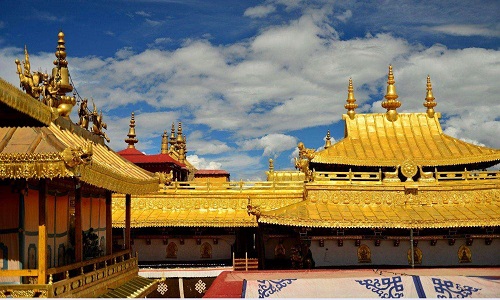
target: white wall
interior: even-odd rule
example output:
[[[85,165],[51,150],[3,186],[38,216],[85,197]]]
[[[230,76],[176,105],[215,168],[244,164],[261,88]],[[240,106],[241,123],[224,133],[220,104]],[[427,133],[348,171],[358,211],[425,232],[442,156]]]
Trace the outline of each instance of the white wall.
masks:
[[[147,245],[145,239],[133,239],[134,243],[132,246],[132,252],[138,251],[139,255],[139,261],[200,261],[207,260],[232,259],[231,246],[235,241],[235,236],[224,235],[226,236],[218,236],[218,243],[214,245],[213,238],[208,239],[201,238],[201,245],[196,245],[196,239],[184,239],[184,245],[180,245],[180,239],[176,238],[168,239],[167,245],[164,245],[162,239],[151,239],[151,244]],[[170,258],[166,258],[166,250],[169,243],[175,242],[178,250],[176,259]],[[201,247],[206,241],[212,246],[212,258],[201,258]],[[118,242],[123,245],[123,239]]]
[[[409,266],[407,257],[407,253],[410,248],[410,241],[401,241],[399,246],[395,247],[392,240],[381,240],[380,246],[376,247],[374,240],[362,240],[361,243],[367,245],[371,251],[371,263],[358,263],[357,250],[354,240],[343,240],[343,247],[339,247],[336,240],[324,240],[324,247],[319,247],[319,241],[313,240],[310,247],[316,267],[347,266],[353,266],[390,265]],[[490,245],[485,245],[484,239],[474,239],[473,244],[469,248],[472,254],[472,263],[459,263],[458,256],[458,249],[466,243],[465,239],[456,239],[455,245],[450,246],[447,240],[438,240],[436,246],[431,246],[429,241],[419,241],[418,247],[422,252],[422,264],[417,266],[427,267],[432,266],[460,266],[465,267],[469,265],[500,265],[500,255],[498,255],[498,251],[500,244],[500,239],[494,239]],[[266,241],[265,255],[267,259],[274,259],[274,248],[278,243],[278,239],[273,238]],[[296,242],[292,239],[284,239],[283,244],[286,250],[286,256],[290,257],[290,249]]]

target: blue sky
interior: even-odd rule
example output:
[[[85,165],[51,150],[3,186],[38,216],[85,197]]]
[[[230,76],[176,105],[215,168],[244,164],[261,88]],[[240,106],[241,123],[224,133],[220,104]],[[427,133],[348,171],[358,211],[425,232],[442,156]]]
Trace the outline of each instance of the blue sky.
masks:
[[[17,1],[3,0],[0,12],[0,76],[17,86],[14,59],[23,59],[24,44],[29,48],[32,69],[51,70],[58,30],[65,32],[70,73],[80,95],[93,100],[104,113],[111,148],[117,151],[126,148],[125,140],[131,111],[135,111],[138,140],[137,148],[148,154],[159,153],[162,131],[169,131],[172,123],[182,121],[184,132],[187,136],[188,159],[199,168],[221,168],[230,172],[233,180],[253,180],[265,178],[269,158],[274,158],[276,169],[293,169],[292,158],[297,154],[296,145],[301,140],[309,148],[322,148],[327,129],[336,141],[343,137],[343,115],[349,77],[353,79],[359,112],[383,112],[380,103],[385,91],[388,65],[392,63],[402,112],[424,111],[426,75],[430,74],[445,133],[476,144],[500,148],[500,25],[500,1],[306,1],[296,0],[242,1],[204,0],[166,1]],[[76,109],[71,119],[77,122]]]

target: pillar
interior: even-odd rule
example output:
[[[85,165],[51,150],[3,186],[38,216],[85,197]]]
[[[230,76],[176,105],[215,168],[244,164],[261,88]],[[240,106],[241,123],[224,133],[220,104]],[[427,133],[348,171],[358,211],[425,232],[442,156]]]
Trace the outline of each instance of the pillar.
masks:
[[[131,221],[131,196],[130,194],[126,194],[126,201],[125,206],[126,204],[125,211],[125,238],[124,236],[125,244],[125,249],[131,250],[131,226],[130,228]]]
[[[81,184],[77,179],[75,187],[75,262],[81,262],[83,254],[83,244],[82,223],[82,207],[81,188]]]
[[[40,179],[39,182],[39,215],[38,238],[38,284],[46,284],[47,257],[47,239],[46,216],[46,212],[47,184],[46,179]]]
[[[108,255],[112,254],[112,196],[111,191],[106,191],[106,243],[106,248],[105,252],[107,256]]]

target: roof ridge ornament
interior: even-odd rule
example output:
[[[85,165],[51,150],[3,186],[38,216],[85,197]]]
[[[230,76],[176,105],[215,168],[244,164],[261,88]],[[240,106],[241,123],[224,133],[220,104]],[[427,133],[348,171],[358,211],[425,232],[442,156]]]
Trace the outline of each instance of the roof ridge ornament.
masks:
[[[355,110],[358,106],[355,102],[357,101],[356,100],[354,96],[354,90],[352,80],[352,78],[349,78],[348,92],[348,96],[346,102],[348,103],[343,106],[348,110],[347,115],[352,119],[354,119],[355,114]]]
[[[427,77],[427,91],[425,100],[427,101],[422,104],[427,108],[427,111],[426,111],[429,118],[433,118],[435,113],[434,107],[438,104],[434,101],[435,99],[434,95],[433,97],[432,86],[430,76],[429,74]]]
[[[70,92],[74,89],[70,82],[69,72],[67,67],[68,63],[66,57],[64,34],[61,30],[58,35],[58,43],[55,54],[56,58],[53,62],[55,66],[52,70],[52,75],[39,71],[31,72],[31,68],[28,51],[26,44],[24,51],[25,57],[24,64],[24,68],[21,68],[21,63],[17,58],[15,61],[17,68],[17,73],[19,76],[21,88],[26,91],[26,93],[50,107],[53,112],[68,119],[72,109],[76,104],[76,98],[73,96],[67,96],[66,93]]]
[[[129,126],[129,131],[127,135],[129,137],[124,141],[128,144],[128,148],[136,149],[135,148],[135,143],[139,142],[138,141],[137,137],[136,139],[135,126],[135,115],[133,111],[131,114],[131,118]]]
[[[164,130],[164,132],[162,136],[161,149],[161,154],[168,154],[168,139],[167,130]]]
[[[325,144],[324,148],[327,149],[330,147],[331,147],[331,138],[330,131],[328,128],[327,132]]]
[[[398,116],[396,109],[401,106],[401,102],[397,100],[398,96],[396,90],[394,77],[392,69],[392,65],[389,65],[389,71],[387,84],[388,84],[387,88],[387,92],[385,96],[386,101],[381,102],[382,107],[387,109],[386,116],[389,121],[393,122],[397,120]]]

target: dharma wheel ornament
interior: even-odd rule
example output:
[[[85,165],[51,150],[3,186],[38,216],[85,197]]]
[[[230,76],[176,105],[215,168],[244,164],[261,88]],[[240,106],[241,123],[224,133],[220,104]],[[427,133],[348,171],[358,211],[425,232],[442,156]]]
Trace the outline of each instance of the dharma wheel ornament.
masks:
[[[386,116],[389,121],[393,122],[397,120],[398,116],[396,109],[401,106],[401,102],[397,100],[398,96],[396,90],[394,77],[391,64],[389,68],[387,92],[385,96],[386,101],[381,102],[382,107],[387,109]]]
[[[417,174],[418,170],[418,168],[416,164],[413,161],[409,160],[405,160],[401,166],[401,172],[406,178],[407,176],[407,181],[413,181],[412,177],[413,177]]]

